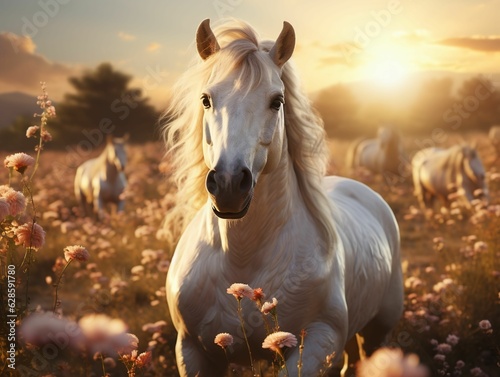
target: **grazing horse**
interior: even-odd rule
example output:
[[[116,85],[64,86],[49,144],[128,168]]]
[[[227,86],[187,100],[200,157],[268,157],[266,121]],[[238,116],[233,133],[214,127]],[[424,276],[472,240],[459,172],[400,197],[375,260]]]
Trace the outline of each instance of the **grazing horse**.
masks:
[[[374,173],[386,175],[388,177],[396,175],[400,176],[405,173],[406,165],[406,161],[401,139],[398,133],[392,129],[386,127],[382,127],[378,129],[376,138],[370,139],[366,139],[355,142],[348,152],[348,167],[353,170],[359,167],[363,167]]]
[[[426,148],[416,153],[412,160],[413,179],[416,196],[422,209],[432,208],[436,197],[440,199],[445,206],[449,207],[452,201],[456,201],[463,207],[470,209],[472,200],[481,195],[487,202],[488,198],[488,191],[485,180],[485,170],[476,150],[468,145],[462,144],[453,146],[447,149],[437,148]]]
[[[124,210],[124,204],[123,193],[127,183],[124,171],[127,160],[125,145],[128,137],[127,134],[124,138],[108,137],[104,151],[97,157],[89,160],[80,165],[77,169],[74,184],[75,194],[77,199],[80,203],[86,216],[94,216],[98,218],[102,218],[104,214],[106,204],[111,203],[116,204],[118,213]]]
[[[289,61],[295,46],[295,30],[286,21],[276,41],[259,41],[255,31],[245,23],[234,20],[221,25],[212,32],[208,19],[200,24],[196,34],[197,50],[201,58],[179,81],[168,113],[174,119],[165,125],[164,132],[179,188],[178,203],[184,203],[182,217],[190,220],[178,242],[166,279],[167,300],[172,321],[177,330],[176,359],[180,376],[223,376],[228,364],[225,354],[214,342],[215,335],[222,332],[234,333],[236,341],[227,351],[229,362],[249,365],[249,357],[245,343],[238,335],[240,323],[236,314],[236,300],[225,291],[233,283],[244,283],[256,288],[261,287],[268,297],[277,297],[280,328],[298,336],[303,328],[306,332],[302,362],[302,376],[315,376],[324,365],[327,355],[335,354],[334,362],[340,364],[347,341],[357,351],[356,334],[364,336],[364,349],[369,354],[380,346],[400,318],[403,306],[403,291],[398,226],[391,210],[379,195],[363,184],[346,178],[324,177],[328,156],[322,124],[299,85],[293,65]],[[266,331],[254,303],[246,299],[241,301],[248,329],[248,342],[255,360],[273,360],[273,353],[261,347]],[[286,365],[291,376],[298,376],[299,347],[285,351]],[[353,362],[360,353],[352,352]]]

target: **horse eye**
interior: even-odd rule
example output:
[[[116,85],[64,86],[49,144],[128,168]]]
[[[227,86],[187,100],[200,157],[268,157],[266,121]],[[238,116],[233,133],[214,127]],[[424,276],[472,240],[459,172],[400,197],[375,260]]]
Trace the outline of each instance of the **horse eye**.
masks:
[[[205,109],[209,109],[211,107],[211,103],[208,95],[204,94],[201,97],[202,103]]]
[[[276,110],[276,111],[280,109],[283,103],[283,98],[279,97],[274,99],[273,100],[271,103],[271,109]]]

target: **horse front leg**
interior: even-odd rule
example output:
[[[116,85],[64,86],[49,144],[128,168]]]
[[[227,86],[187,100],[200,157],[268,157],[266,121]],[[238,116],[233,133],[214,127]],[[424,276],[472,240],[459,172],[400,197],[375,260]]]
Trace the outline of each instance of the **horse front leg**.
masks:
[[[227,369],[226,363],[211,363],[205,355],[204,355],[198,340],[180,332],[179,331],[177,338],[175,350],[176,354],[176,359],[178,371],[181,377],[222,377]]]
[[[322,372],[327,376],[327,371],[338,370],[342,369],[343,355],[346,339],[346,332],[347,326],[334,328],[323,322],[313,322],[305,329],[306,333],[302,358],[301,373],[302,376],[317,376]],[[289,376],[298,376],[299,348],[297,345],[287,358],[286,365],[288,370]],[[329,369],[332,365],[334,369]]]

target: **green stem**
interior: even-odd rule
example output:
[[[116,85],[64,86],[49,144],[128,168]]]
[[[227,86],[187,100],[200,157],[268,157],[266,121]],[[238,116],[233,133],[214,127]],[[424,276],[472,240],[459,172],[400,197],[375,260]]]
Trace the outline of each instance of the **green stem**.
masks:
[[[281,349],[278,348],[277,352],[280,356],[283,362],[283,366],[285,370],[286,376],[289,376],[289,373],[286,365],[286,361],[284,356],[281,350]]]
[[[40,130],[39,143],[38,145],[36,158],[32,173],[30,177],[30,181],[32,180],[38,168],[40,155],[42,149],[43,143],[42,136],[42,132],[44,128],[44,123],[46,122],[45,111],[42,114],[41,125]]]
[[[55,313],[57,307],[58,297],[58,288],[63,275],[66,269],[70,264],[73,260],[74,259],[70,259],[64,267],[60,275],[59,276],[57,281],[55,285],[55,295],[53,311]]]
[[[104,362],[104,358],[101,352],[100,356],[102,369],[103,375],[103,377],[106,377],[105,366]]]
[[[251,353],[251,349],[249,344],[245,329],[243,315],[242,316],[241,298],[237,298],[238,304],[238,310],[237,310],[240,321],[243,334],[247,347],[250,359],[250,363],[252,372],[255,377],[255,371],[253,363],[253,358]]]

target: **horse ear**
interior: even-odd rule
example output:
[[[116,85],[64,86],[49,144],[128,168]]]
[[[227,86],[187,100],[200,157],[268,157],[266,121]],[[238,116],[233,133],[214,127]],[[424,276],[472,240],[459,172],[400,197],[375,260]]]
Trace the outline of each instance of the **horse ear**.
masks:
[[[204,60],[216,52],[220,49],[220,47],[213,32],[210,27],[210,19],[205,19],[199,26],[196,35],[196,39],[197,49],[200,56]]]
[[[273,61],[277,66],[281,68],[289,59],[292,55],[295,45],[295,33],[293,28],[291,24],[285,21],[283,22],[283,28],[276,41],[269,53]]]

